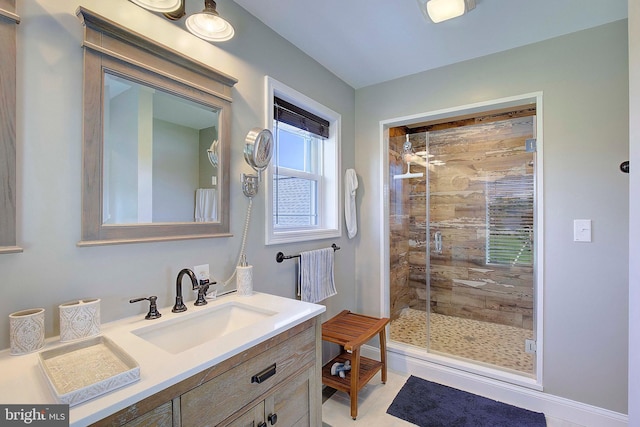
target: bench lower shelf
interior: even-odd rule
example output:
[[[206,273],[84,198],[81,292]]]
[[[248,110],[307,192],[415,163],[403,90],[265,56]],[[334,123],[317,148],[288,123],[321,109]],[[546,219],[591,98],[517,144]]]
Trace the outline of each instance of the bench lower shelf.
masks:
[[[353,370],[345,372],[345,378],[342,378],[338,375],[331,375],[331,368],[335,362],[342,363],[349,360],[352,365],[351,354],[347,352],[344,352],[333,359],[322,368],[322,380],[323,384],[334,389],[350,393],[351,391],[351,377]],[[357,385],[358,391],[363,388],[374,375],[382,369],[382,363],[375,360],[360,356],[360,365],[358,381]]]

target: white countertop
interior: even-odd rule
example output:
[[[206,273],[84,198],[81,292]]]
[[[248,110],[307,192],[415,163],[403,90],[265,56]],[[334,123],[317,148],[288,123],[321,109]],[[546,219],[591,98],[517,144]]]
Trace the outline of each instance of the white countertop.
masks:
[[[171,307],[160,308],[163,317],[153,320],[145,320],[142,314],[101,325],[101,335],[109,338],[133,358],[140,367],[140,380],[131,384],[70,408],[70,426],[85,426],[118,411],[206,369],[324,312],[324,306],[257,292],[250,296],[240,296],[234,293],[211,301],[205,306],[195,307],[192,301],[186,303],[188,310],[183,313],[171,313]],[[255,324],[235,331],[177,354],[172,354],[131,333],[132,330],[212,309],[230,302],[235,302],[277,312]],[[0,351],[0,401],[4,404],[41,404],[58,403],[38,363],[38,352],[13,357],[8,350]],[[66,344],[56,337],[48,339],[41,351],[52,349]],[[215,324],[208,325],[204,323],[202,328],[216,328]],[[196,331],[185,331],[185,333],[199,333]]]

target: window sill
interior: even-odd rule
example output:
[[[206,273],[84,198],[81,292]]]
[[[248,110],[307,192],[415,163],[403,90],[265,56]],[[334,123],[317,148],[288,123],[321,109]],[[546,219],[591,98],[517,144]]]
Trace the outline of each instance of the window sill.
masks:
[[[323,229],[321,230],[301,230],[281,232],[274,233],[266,236],[266,245],[271,245],[287,243],[295,243],[308,241],[341,237],[341,230],[337,229]]]

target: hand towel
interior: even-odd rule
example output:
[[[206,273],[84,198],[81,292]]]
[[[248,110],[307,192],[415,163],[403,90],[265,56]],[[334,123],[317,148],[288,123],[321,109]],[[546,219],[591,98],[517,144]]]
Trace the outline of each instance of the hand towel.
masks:
[[[317,303],[337,293],[334,282],[334,248],[326,248],[312,251],[301,252],[300,257],[299,272],[300,276],[301,300],[308,302]]]
[[[217,221],[217,194],[216,189],[210,188],[200,188],[196,190],[195,216],[195,222],[210,222]]]
[[[345,210],[345,219],[348,237],[351,239],[357,234],[357,227],[356,208],[355,201],[356,191],[358,187],[358,181],[356,173],[354,169],[347,169],[345,173],[345,204],[344,202]]]

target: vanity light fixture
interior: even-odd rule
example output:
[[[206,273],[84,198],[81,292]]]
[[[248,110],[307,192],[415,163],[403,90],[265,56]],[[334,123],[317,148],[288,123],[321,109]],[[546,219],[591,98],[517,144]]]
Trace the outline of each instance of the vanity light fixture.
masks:
[[[474,9],[476,5],[476,0],[417,0],[421,10],[425,16],[435,23],[437,23],[457,17],[458,17]]]
[[[205,40],[215,42],[227,41],[234,36],[234,29],[227,21],[220,17],[216,9],[216,2],[213,0],[204,0],[205,8],[202,12],[191,15],[186,19],[186,26],[189,31],[196,36]]]
[[[185,23],[188,30],[196,36],[205,40],[213,42],[220,42],[230,40],[234,35],[234,29],[232,25],[224,19],[220,17],[216,9],[216,2],[213,0],[204,0],[205,7],[203,11],[191,15],[187,18]],[[163,13],[165,17],[171,20],[177,20],[185,15],[185,0],[129,0],[135,4],[150,11]]]
[[[174,12],[182,6],[183,8],[183,0],[129,0],[137,5],[146,9],[154,12],[167,13]]]

